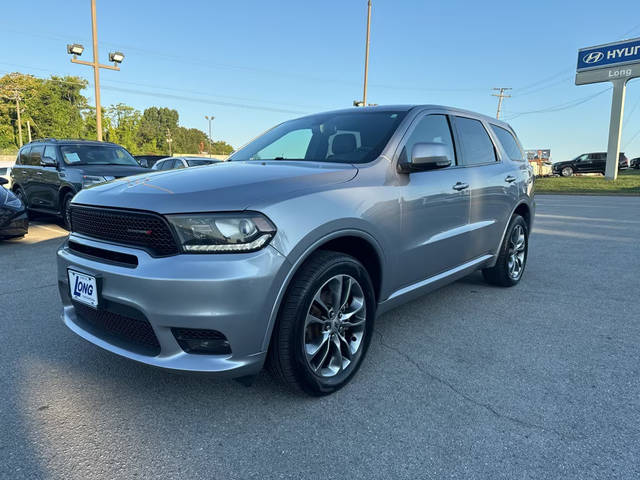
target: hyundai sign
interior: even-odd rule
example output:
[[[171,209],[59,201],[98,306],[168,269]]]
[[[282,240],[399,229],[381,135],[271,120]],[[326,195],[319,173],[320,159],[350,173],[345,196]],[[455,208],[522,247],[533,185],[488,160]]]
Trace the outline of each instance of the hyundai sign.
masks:
[[[640,77],[640,38],[635,38],[592,47],[583,48],[578,51],[577,71],[575,81],[576,85],[581,85],[605,82],[611,82],[613,89],[605,177],[612,180],[617,179],[621,135],[626,85],[630,79]]]
[[[608,44],[580,49],[578,53],[577,72],[599,68],[603,68],[623,65],[640,62],[640,38],[629,40]]]

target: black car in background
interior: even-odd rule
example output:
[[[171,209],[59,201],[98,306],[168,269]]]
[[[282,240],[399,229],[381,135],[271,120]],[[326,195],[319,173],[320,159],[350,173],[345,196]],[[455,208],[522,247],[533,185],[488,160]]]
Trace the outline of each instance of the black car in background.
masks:
[[[629,164],[630,168],[639,169],[640,169],[640,157],[636,157],[636,158],[631,159]]]
[[[135,155],[134,157],[142,167],[148,168],[152,168],[156,162],[167,157],[166,155]]]
[[[6,178],[0,177],[0,240],[8,238],[21,237],[27,234],[28,230],[28,218],[26,209],[22,201],[3,186],[9,183]]]
[[[588,153],[582,154],[570,161],[557,162],[552,165],[553,173],[567,177],[571,176],[576,173],[598,173],[605,174],[607,152],[597,152],[595,153]],[[629,168],[629,161],[622,151],[619,155],[619,160],[618,169]]]
[[[28,210],[58,215],[62,218],[65,228],[70,228],[69,204],[74,195],[82,188],[119,178],[148,172],[148,169],[141,167],[127,150],[115,143],[80,140],[43,139],[31,142],[20,149],[15,164],[11,169],[12,191],[24,203]]]

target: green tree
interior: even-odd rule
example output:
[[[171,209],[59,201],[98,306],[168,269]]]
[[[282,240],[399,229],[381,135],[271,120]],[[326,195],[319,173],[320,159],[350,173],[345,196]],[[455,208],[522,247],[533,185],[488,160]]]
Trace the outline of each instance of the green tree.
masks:
[[[179,114],[176,110],[163,107],[152,107],[145,109],[141,118],[138,133],[138,143],[140,146],[149,145],[154,141],[159,153],[168,153],[169,149],[167,142],[167,134],[169,131],[173,137],[178,125]]]

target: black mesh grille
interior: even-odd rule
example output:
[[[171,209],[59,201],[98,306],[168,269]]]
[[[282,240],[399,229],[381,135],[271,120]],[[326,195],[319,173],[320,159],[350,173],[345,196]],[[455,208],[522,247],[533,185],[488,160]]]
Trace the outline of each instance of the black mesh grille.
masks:
[[[135,319],[105,310],[97,310],[79,303],[74,302],[74,307],[77,317],[91,326],[94,334],[98,336],[106,336],[114,337],[128,344],[132,344],[135,346],[140,346],[151,351],[144,353],[158,354],[160,351],[160,346],[156,336],[151,326],[147,320]]]
[[[80,206],[71,206],[71,217],[72,231],[92,237],[120,244],[142,247],[154,256],[165,256],[179,253],[179,248],[166,221],[158,215],[149,213],[128,211],[122,210]]]

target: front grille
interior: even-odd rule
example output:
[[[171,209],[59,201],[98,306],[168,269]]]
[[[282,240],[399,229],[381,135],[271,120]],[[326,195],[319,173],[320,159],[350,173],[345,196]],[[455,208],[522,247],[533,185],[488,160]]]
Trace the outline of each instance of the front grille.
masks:
[[[101,259],[111,262],[125,265],[131,267],[136,267],[138,264],[138,258],[134,255],[127,254],[90,246],[73,241],[68,242],[69,249],[76,253]]]
[[[71,224],[73,232],[119,244],[127,245],[144,248],[153,256],[167,256],[179,253],[179,249],[168,224],[161,216],[152,213],[73,205],[71,209]]]
[[[73,304],[77,317],[91,333],[108,341],[116,340],[116,343],[125,348],[147,354],[156,355],[160,352],[160,345],[154,332],[149,322],[145,319],[137,319],[104,310],[97,310],[82,304],[75,302]]]

